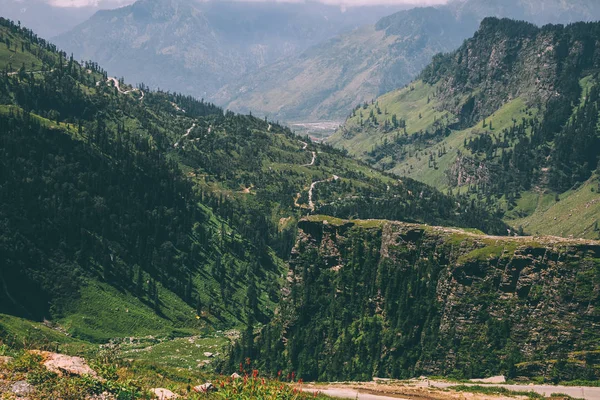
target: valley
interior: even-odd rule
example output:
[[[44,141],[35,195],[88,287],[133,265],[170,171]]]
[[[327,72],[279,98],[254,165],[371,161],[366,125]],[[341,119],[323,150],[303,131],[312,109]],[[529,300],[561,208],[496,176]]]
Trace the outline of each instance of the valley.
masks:
[[[440,34],[447,44],[461,37],[455,21],[479,23],[478,2],[453,3],[435,8],[417,8],[381,19],[377,26],[349,29],[320,46],[338,48],[329,57],[364,55],[353,59],[372,74],[335,89],[356,97],[335,103],[350,116],[340,125],[326,85],[338,85],[336,77],[299,65],[327,95],[313,114],[295,113],[297,124],[288,127],[273,118],[237,113],[193,96],[177,85],[161,91],[155,82],[132,85],[94,61],[80,62],[22,25],[0,17],[0,396],[4,399],[125,400],[163,398],[289,399],[328,398],[475,400],[600,398],[600,235],[597,221],[600,204],[600,84],[600,22],[537,26],[527,22],[492,17],[484,18],[475,34],[449,53],[434,54]],[[129,25],[139,35],[148,24],[168,31],[175,25],[181,38],[193,27],[219,44],[196,53],[220,57],[224,64],[205,66],[206,58],[190,60],[213,90],[222,84],[212,72],[223,72],[242,51],[228,55],[219,35],[229,35],[214,17],[223,9],[250,25],[259,24],[266,12],[243,14],[265,6],[143,0],[120,9],[97,13],[91,26],[80,26],[78,39],[87,40],[97,26],[112,26],[102,40],[109,40]],[[568,10],[554,1],[538,18],[575,18],[596,8],[582,0]],[[322,31],[303,32],[305,41],[282,45],[295,54],[335,28],[323,23]],[[420,23],[450,10],[458,14],[435,27]],[[290,99],[307,93],[282,84],[278,89]],[[356,34],[377,47],[366,53],[354,40]],[[279,15],[291,5],[275,5],[271,15]],[[529,1],[514,0],[520,11],[528,10]],[[363,91],[377,88],[372,100],[364,100]],[[172,67],[173,83],[186,75]],[[268,100],[282,109],[287,106],[276,96]],[[413,49],[412,59],[394,45]],[[340,63],[340,76],[353,77]],[[238,58],[236,75],[245,68]],[[300,80],[298,88],[311,89]]]

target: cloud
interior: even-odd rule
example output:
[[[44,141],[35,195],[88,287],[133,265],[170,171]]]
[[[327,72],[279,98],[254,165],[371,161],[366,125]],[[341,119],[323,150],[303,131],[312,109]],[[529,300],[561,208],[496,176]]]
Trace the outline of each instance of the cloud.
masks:
[[[390,5],[413,5],[417,6],[424,5],[429,5],[444,4],[449,0],[310,0],[326,4],[332,5],[349,6]],[[115,8],[133,3],[136,0],[45,0],[54,7],[77,8],[85,7],[104,8]],[[306,0],[236,0],[239,1],[267,2],[291,2],[295,3],[302,2]]]

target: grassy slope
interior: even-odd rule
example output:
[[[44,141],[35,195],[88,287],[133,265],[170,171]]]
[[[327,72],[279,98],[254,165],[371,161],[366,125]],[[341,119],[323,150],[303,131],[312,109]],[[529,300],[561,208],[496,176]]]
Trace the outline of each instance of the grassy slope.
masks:
[[[555,204],[553,193],[523,192],[515,209],[508,211],[505,220],[514,227],[522,226],[527,233],[590,238],[598,238],[598,233],[593,230],[599,208],[598,204],[597,179],[593,178],[577,189],[560,195],[561,201]],[[539,114],[539,110],[527,107],[523,99],[517,98],[503,105],[486,120],[487,128],[483,128],[483,120],[467,130],[454,131],[440,142],[427,147],[408,146],[408,157],[394,166],[391,171],[399,175],[409,177],[443,190],[449,189],[445,173],[454,162],[459,152],[473,156],[464,146],[464,141],[481,133],[486,132],[494,134],[512,126],[514,120],[533,117]],[[393,114],[407,121],[407,131],[409,135],[432,126],[435,117],[440,118],[444,117],[442,113],[436,112],[435,87],[417,81],[407,87],[387,94],[377,99],[374,105],[369,104],[367,109],[360,109],[366,119],[372,109],[378,105],[381,110],[388,109],[388,115],[377,116],[381,124],[385,118],[390,120]],[[362,159],[376,145],[382,145],[386,137],[391,141],[396,132],[385,133],[373,127],[363,128],[359,126],[359,110],[357,115],[348,119],[344,127],[337,131],[330,139],[330,143],[337,147],[346,148],[352,154]],[[428,155],[430,151],[436,152],[445,146],[447,153],[437,159],[438,169],[430,168]],[[582,95],[581,102],[585,101],[585,94],[594,84],[592,76],[581,79]],[[389,157],[381,160],[380,164],[390,161]],[[490,120],[494,130],[488,129]]]
[[[556,202],[554,194],[525,193],[518,202],[516,208],[506,221],[515,227],[522,226],[525,232],[533,234],[547,234],[566,237],[571,236],[592,239],[598,239],[600,235],[596,228],[600,214],[600,198],[598,177],[593,177],[578,188],[564,193],[560,195],[560,201]],[[519,217],[519,210],[527,216]]]
[[[493,134],[511,126],[513,119],[519,120],[524,117],[529,115],[528,112],[536,113],[536,110],[528,110],[522,99],[518,98],[505,105],[494,113],[486,120],[486,124],[492,123],[493,130],[489,130],[489,125],[484,129],[482,120],[472,128],[459,131],[454,131],[446,138],[439,143],[430,148],[422,149],[418,156],[410,157],[403,162],[397,165],[392,171],[400,175],[404,175],[431,185],[440,189],[447,189],[447,181],[445,176],[445,172],[454,162],[458,153],[466,154],[470,154],[470,151],[464,147],[464,141],[477,136],[481,133],[487,132]],[[446,147],[447,153],[438,159],[438,169],[430,168],[428,158],[423,152],[436,151],[442,147]]]
[[[344,126],[328,139],[329,143],[337,147],[342,147],[346,149],[353,155],[360,157],[366,152],[371,151],[374,146],[383,144],[386,137],[391,138],[396,132],[385,133],[376,129],[361,129],[360,125],[361,113],[365,121],[371,112],[378,105],[383,114],[377,116],[381,125],[386,119],[391,122],[392,115],[396,114],[398,119],[404,119],[406,123],[406,128],[408,135],[423,130],[433,125],[435,118],[453,117],[446,112],[440,112],[436,110],[437,104],[434,98],[435,87],[424,83],[421,81],[417,81],[404,88],[386,94],[378,98],[376,104],[368,104],[367,109],[361,108],[356,111],[355,115],[348,118]],[[426,103],[429,96],[430,102]]]

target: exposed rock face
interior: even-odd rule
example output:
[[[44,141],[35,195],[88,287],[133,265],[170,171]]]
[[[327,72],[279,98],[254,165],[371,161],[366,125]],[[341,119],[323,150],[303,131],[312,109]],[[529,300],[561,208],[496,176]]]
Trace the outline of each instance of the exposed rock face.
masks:
[[[549,237],[493,237],[453,229],[384,221],[362,221],[324,224],[315,218],[299,222],[298,240],[290,265],[292,273],[288,293],[281,307],[281,318],[259,337],[259,347],[273,341],[273,335],[280,334],[286,344],[279,367],[290,363],[300,376],[323,379],[368,379],[372,377],[408,377],[421,375],[444,374],[478,378],[506,373],[510,376],[521,375],[552,374],[564,379],[594,375],[595,348],[600,336],[600,242]],[[566,362],[575,357],[580,361]]]

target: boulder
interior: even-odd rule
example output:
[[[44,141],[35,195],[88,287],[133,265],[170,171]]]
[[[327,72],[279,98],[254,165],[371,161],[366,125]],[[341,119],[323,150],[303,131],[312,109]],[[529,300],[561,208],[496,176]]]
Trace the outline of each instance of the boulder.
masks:
[[[99,378],[97,374],[94,370],[90,368],[86,361],[80,357],[74,357],[61,354],[44,351],[32,351],[33,354],[37,354],[41,356],[43,360],[42,362],[46,369],[60,375],[76,375],[80,376],[87,375],[95,378]]]
[[[195,386],[193,389],[194,391],[200,393],[207,393],[212,392],[217,390],[215,386],[211,383],[209,382],[205,383],[206,384]]]
[[[214,356],[214,354],[210,352],[204,352],[204,356],[208,358],[210,358]]]
[[[179,397],[178,395],[167,389],[161,388],[154,388],[149,390],[151,391],[149,392],[153,393],[155,399],[162,400],[166,400],[175,399]]]
[[[13,383],[10,388],[10,392],[19,397],[27,396],[33,393],[35,389],[32,385],[25,381],[18,381],[14,383]]]
[[[231,376],[231,378],[235,380],[235,379],[239,379],[241,378],[241,374],[240,376],[237,372],[234,372]]]

